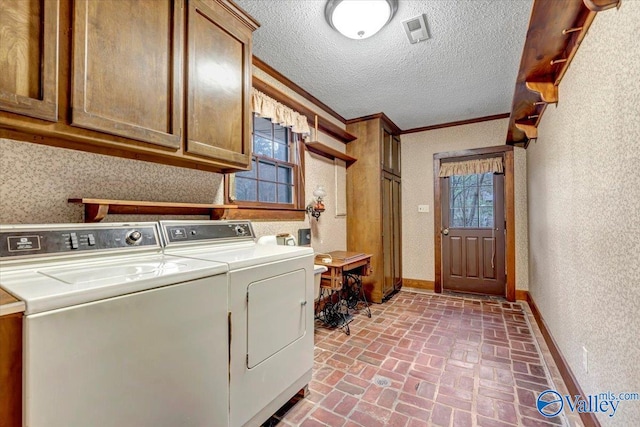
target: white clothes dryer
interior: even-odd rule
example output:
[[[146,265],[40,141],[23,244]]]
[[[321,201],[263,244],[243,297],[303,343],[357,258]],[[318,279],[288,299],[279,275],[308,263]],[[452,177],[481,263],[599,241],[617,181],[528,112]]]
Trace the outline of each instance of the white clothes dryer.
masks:
[[[250,221],[160,221],[166,254],[224,263],[229,267],[230,371],[230,426],[235,427],[260,425],[310,382],[313,364],[314,336],[313,302],[314,254],[310,247],[281,246],[256,244],[253,230]]]

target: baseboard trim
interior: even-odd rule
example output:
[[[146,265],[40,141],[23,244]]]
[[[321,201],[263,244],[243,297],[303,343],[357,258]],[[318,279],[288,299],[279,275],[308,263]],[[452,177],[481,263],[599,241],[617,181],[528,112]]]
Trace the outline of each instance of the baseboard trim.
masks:
[[[517,288],[515,292],[516,300],[519,301],[528,301],[528,291],[524,290],[517,290]]]
[[[435,283],[434,281],[415,279],[403,278],[402,285],[403,283],[403,287],[433,291]]]
[[[526,293],[525,299],[529,306],[548,347],[551,354],[561,375],[571,396],[578,395],[585,396],[577,380],[552,336],[540,312],[531,295],[528,291],[521,291]],[[584,427],[600,427],[601,425],[596,417],[593,413],[580,413],[579,415]]]

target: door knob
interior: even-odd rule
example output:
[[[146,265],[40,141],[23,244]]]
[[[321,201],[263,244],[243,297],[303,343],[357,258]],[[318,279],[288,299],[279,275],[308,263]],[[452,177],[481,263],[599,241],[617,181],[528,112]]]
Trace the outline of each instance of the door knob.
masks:
[[[448,235],[449,233],[449,228],[446,228],[442,230],[442,234],[444,235]]]

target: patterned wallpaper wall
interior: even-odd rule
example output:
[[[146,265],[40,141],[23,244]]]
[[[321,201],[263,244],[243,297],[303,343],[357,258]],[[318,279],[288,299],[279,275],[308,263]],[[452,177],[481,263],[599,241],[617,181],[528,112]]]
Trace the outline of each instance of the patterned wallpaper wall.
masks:
[[[561,84],[559,105],[546,108],[539,130],[537,142],[527,149],[530,238],[530,274],[529,289],[558,346],[585,393],[640,391],[640,344],[640,170],[640,49],[637,38],[640,28],[640,1],[623,1],[620,10],[612,9],[598,14]],[[640,426],[640,401],[621,401],[614,417],[599,414],[598,419],[603,426]],[[583,346],[588,352],[588,370],[583,368]]]
[[[407,278],[434,281],[434,222],[433,209],[434,205],[433,184],[433,153],[501,145],[505,143],[508,123],[508,119],[503,119],[403,135],[401,140],[402,162],[403,277]],[[528,251],[526,175],[526,151],[515,147],[515,166],[514,164],[516,223],[516,289],[526,290],[528,281],[527,267]],[[430,213],[418,213],[417,206],[426,203],[430,208]]]
[[[0,139],[0,224],[83,222],[83,206],[67,203],[68,198],[93,198],[222,204],[223,200],[223,178],[221,174],[163,165],[5,139]],[[306,153],[306,193],[310,202],[315,185],[322,184],[327,190],[326,211],[318,221],[312,220],[313,246],[318,251],[344,250],[346,246],[346,217],[335,217],[335,193],[346,188],[336,189],[334,165],[332,161]],[[257,235],[274,234],[287,232],[297,236],[298,228],[308,228],[310,224],[308,220],[289,222],[271,221],[254,223]],[[154,221],[160,219],[209,219],[202,216],[109,215],[103,220],[108,222],[131,221]],[[334,141],[334,148],[338,148],[340,143]],[[325,143],[330,143],[330,138],[326,136]]]

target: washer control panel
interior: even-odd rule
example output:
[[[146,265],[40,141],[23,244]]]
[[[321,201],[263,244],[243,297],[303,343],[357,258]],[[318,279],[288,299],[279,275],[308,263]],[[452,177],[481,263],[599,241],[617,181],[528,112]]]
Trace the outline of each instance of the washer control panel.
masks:
[[[253,240],[255,237],[250,221],[202,221],[198,222],[176,221],[160,221],[161,230],[166,245],[198,241],[222,242],[244,240]]]
[[[135,247],[161,248],[156,223],[147,224],[119,225],[95,227],[70,224],[65,226],[54,225],[49,229],[44,228],[40,229],[32,226],[10,226],[0,229],[0,257],[5,258],[62,254],[69,253],[120,249],[124,250]]]

